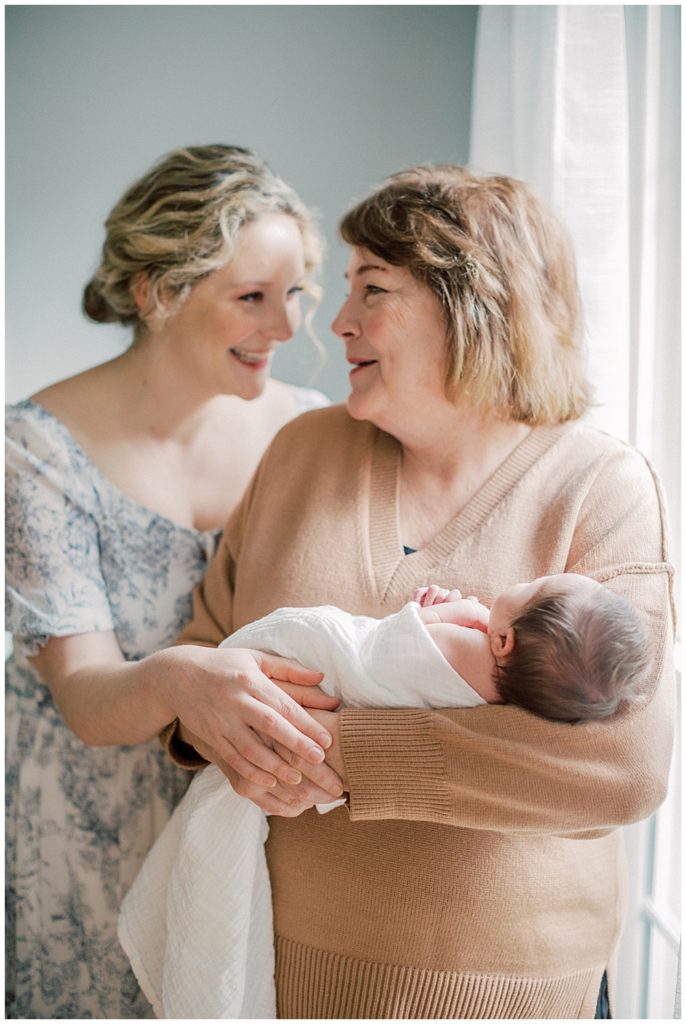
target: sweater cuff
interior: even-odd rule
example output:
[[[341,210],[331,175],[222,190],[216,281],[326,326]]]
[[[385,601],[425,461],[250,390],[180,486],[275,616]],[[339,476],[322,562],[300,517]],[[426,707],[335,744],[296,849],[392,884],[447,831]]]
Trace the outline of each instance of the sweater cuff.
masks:
[[[196,771],[210,763],[197,752],[194,747],[182,741],[178,735],[179,720],[175,719],[158,734],[160,742],[170,758],[176,765],[187,770]]]
[[[351,820],[399,819],[449,822],[451,802],[443,748],[437,736],[432,714],[424,711],[413,710],[349,709],[341,711],[341,734],[342,750],[349,789],[349,807]]]

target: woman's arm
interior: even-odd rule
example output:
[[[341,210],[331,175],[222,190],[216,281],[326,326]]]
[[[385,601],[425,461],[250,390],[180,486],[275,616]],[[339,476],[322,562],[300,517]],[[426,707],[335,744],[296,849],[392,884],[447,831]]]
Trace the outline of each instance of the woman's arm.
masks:
[[[179,731],[181,739],[208,761],[216,764],[239,795],[253,802],[266,813],[289,817],[294,817],[316,804],[327,803],[343,795],[344,788],[335,769],[325,762],[313,765],[305,761],[286,748],[262,735],[262,739],[272,747],[289,767],[289,772],[279,772],[279,779],[270,786],[249,781],[218,756],[216,751],[180,724]],[[318,716],[325,712],[312,711],[313,715]],[[326,722],[319,723],[326,729]]]
[[[227,760],[240,758],[246,772],[274,786],[273,772],[282,775],[290,769],[259,736],[279,741],[305,759],[321,763],[328,738],[299,705],[332,706],[315,688],[320,676],[288,661],[248,651],[210,651],[194,647],[161,651],[139,661],[127,661],[117,643],[107,583],[102,570],[100,528],[103,512],[87,466],[52,417],[36,405],[8,410],[6,451],[7,628],[15,635],[17,648],[48,685],[69,727],[84,741],[93,745],[132,744],[149,740],[177,715],[183,717],[204,742],[212,744]],[[332,785],[333,772],[319,764]]]
[[[636,455],[604,463],[587,496],[579,495],[567,570],[590,574],[626,597],[644,619],[651,639],[652,669],[642,700],[621,710],[609,720],[573,725],[549,722],[511,705],[451,711],[344,710],[337,716],[352,820],[391,818],[425,820],[471,828],[580,835],[632,822],[648,815],[664,798],[669,770],[676,695],[672,658],[673,632],[671,573],[665,541],[664,512],[659,491]],[[330,761],[335,766],[338,748],[336,728]]]
[[[220,750],[213,742],[197,744],[196,737],[203,734],[194,725],[190,714],[181,712],[178,732],[183,741],[195,747],[206,759],[217,763],[239,795],[250,799],[267,812],[290,815],[299,813],[313,805],[341,795],[341,780],[324,760],[322,751],[319,760],[301,744],[297,748],[292,741],[284,743],[283,737],[276,734],[277,723],[272,721],[270,730],[263,729],[256,722],[241,748],[224,745]],[[216,553],[201,584],[193,592],[193,617],[177,641],[192,650],[204,647],[215,648],[234,631],[233,610],[237,555],[241,547],[243,531],[252,498],[260,473],[259,469],[237,509],[228,521]],[[292,720],[290,701],[298,708],[298,724],[303,714],[309,721],[307,733],[327,749],[331,742],[330,734],[298,704],[331,709],[338,701],[329,697],[326,702],[307,698],[302,688],[289,686],[291,680],[282,682],[282,704],[273,708],[277,714],[285,714]],[[280,769],[273,774],[280,780],[277,789],[254,768],[254,753],[263,745]],[[213,655],[230,653],[231,649],[224,648],[208,652]],[[295,768],[300,779],[296,782],[289,772]],[[261,654],[264,659],[274,657]]]
[[[82,741],[94,745],[133,744],[150,740],[172,719],[179,716],[226,761],[241,757],[254,767],[254,780],[271,785],[269,772],[282,773],[286,768],[281,759],[255,737],[256,730],[273,739],[310,763],[320,763],[329,738],[304,709],[271,679],[313,688],[322,676],[287,659],[244,650],[209,650],[188,646],[161,651],[135,663],[125,661],[112,632],[52,638],[31,661],[50,689],[67,725]],[[336,704],[321,694],[313,703],[328,708]]]
[[[338,714],[342,753],[353,821],[392,818],[423,820],[464,827],[558,834],[577,834],[631,823],[650,814],[665,798],[675,712],[675,689],[671,655],[672,633],[664,619],[661,632],[655,639],[655,663],[649,690],[641,703],[618,712],[611,720],[572,725],[550,722],[510,705],[492,706],[460,711],[371,711],[346,709]],[[641,586],[632,590],[668,600],[668,574],[641,577]],[[337,746],[335,729],[330,763],[335,767]]]

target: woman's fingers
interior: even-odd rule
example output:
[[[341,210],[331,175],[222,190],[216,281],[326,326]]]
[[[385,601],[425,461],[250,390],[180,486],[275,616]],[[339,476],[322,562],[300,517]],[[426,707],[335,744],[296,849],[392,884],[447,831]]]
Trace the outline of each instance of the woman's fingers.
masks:
[[[298,684],[282,683],[278,683],[279,687],[285,692],[302,707],[307,708],[316,708],[322,710],[336,710],[340,705],[340,699],[336,697],[328,695],[318,688],[309,686],[305,687]]]
[[[230,742],[225,741],[218,753],[222,754],[222,759],[236,772],[238,776],[255,786],[272,790],[278,784],[275,776],[259,768],[240,754]]]
[[[265,734],[299,756],[308,764],[317,764],[324,761],[324,750],[331,745],[331,736],[293,700],[266,679],[265,686],[256,688],[257,699],[251,705],[246,716],[246,722],[254,730]],[[250,755],[240,748],[241,753],[250,759]]]
[[[315,766],[305,763],[298,757],[276,742],[274,746],[276,751],[305,777],[300,785],[302,791],[310,795],[315,802],[326,802],[332,798],[340,798],[344,792],[342,781],[326,762]]]
[[[294,784],[300,781],[300,773],[271,748],[263,739],[256,730],[241,724],[234,729],[230,737],[223,737],[224,742],[217,745],[217,753],[243,777],[254,785],[272,788],[280,780],[289,784]]]
[[[235,792],[239,795],[250,800],[266,813],[289,817],[297,816],[313,804],[278,785],[272,789],[266,790],[248,782],[230,766],[219,759],[217,764],[228,780]]]
[[[264,675],[253,676],[248,682],[246,688],[250,697],[255,698],[246,709],[246,721],[253,728],[265,733],[314,765],[324,760],[324,752],[331,744],[331,735],[281,688]]]
[[[291,800],[290,794],[280,786],[274,776],[260,770],[242,758],[229,742],[225,740],[218,745],[230,760],[224,760],[216,750],[191,731],[183,723],[179,723],[178,733],[183,742],[190,744],[209,762],[215,763],[232,783],[242,780],[248,785],[252,785],[256,790],[266,788],[279,799]],[[287,782],[300,781],[301,775],[296,769],[281,762],[281,768],[288,772]],[[250,777],[250,782],[245,781]]]
[[[306,668],[291,660],[257,651],[251,651],[269,687],[256,687],[256,695],[296,728],[284,730],[280,728],[280,734],[274,733],[273,728],[279,724],[271,721],[271,727],[256,726],[311,763],[317,763],[323,759],[323,754],[301,737],[298,733],[303,733],[322,748],[327,749],[331,742],[331,736],[294,700],[272,680],[303,685],[317,685],[323,677],[322,673]]]
[[[262,671],[268,677],[279,681],[309,686],[314,686],[321,682],[324,673],[312,669],[306,668],[294,660],[256,650],[252,650],[251,652]]]
[[[256,796],[262,795],[272,800],[290,807],[300,807],[304,802],[302,798],[292,786],[286,786],[273,779],[267,787],[258,782],[248,781],[243,772],[215,755],[213,759],[215,763],[230,781],[233,788],[240,794],[252,799]],[[298,777],[299,782],[301,778],[300,773],[291,768],[292,772]],[[267,792],[262,792],[266,788]]]

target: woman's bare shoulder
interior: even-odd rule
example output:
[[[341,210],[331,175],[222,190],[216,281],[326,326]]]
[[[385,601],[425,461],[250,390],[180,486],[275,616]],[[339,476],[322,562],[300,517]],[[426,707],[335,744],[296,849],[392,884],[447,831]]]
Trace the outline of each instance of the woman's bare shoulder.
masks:
[[[63,420],[79,414],[79,410],[100,403],[108,390],[106,364],[101,364],[50,385],[38,391],[31,396],[32,400]]]
[[[92,446],[112,437],[113,428],[126,422],[126,417],[122,416],[121,398],[113,384],[109,364],[105,362],[41,389],[31,396],[33,401],[45,409],[64,424],[76,440],[89,451]]]

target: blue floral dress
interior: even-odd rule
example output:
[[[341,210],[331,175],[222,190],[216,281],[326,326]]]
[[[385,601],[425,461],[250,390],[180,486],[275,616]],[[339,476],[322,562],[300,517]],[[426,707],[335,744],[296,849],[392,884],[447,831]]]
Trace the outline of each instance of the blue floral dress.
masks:
[[[116,935],[117,911],[145,856],[187,787],[189,776],[166,758],[157,741],[131,746],[94,748],[81,743],[65,726],[49,692],[26,659],[51,637],[113,630],[127,660],[136,660],[171,644],[191,614],[191,593],[215,550],[220,532],[187,529],[135,503],[105,478],[58,419],[30,399],[7,408],[6,501],[7,607],[6,629],[14,635],[13,652],[7,664],[6,723],[6,958],[7,1016],[15,1018],[152,1018],[151,1007],[140,991]],[[318,392],[295,389],[302,410],[327,402]]]

